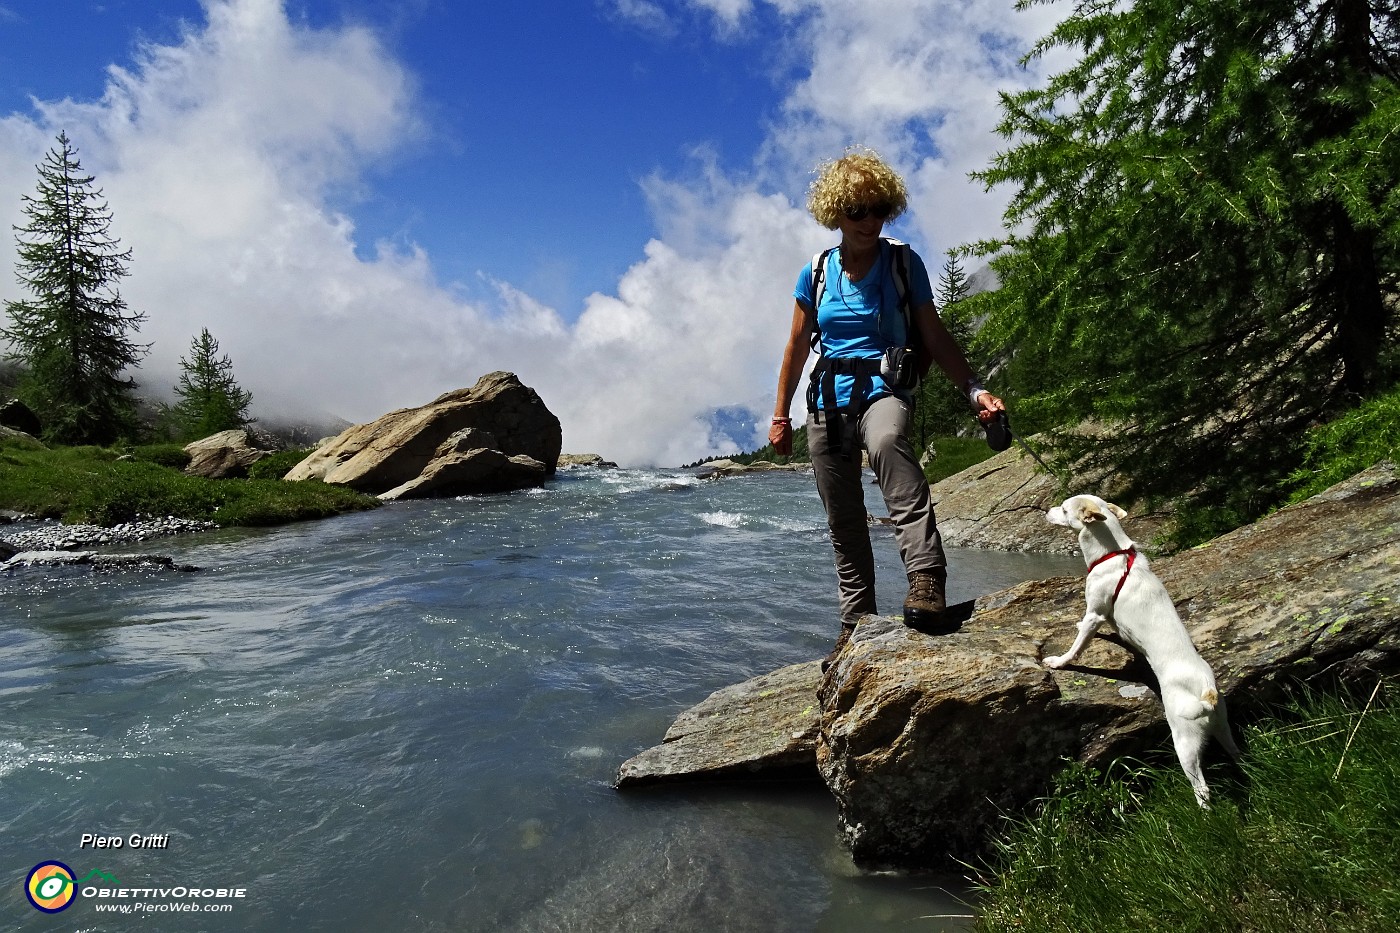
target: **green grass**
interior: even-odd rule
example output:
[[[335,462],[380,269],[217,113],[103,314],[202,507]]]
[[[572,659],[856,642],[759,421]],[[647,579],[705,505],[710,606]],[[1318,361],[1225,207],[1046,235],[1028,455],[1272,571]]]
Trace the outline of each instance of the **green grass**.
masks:
[[[936,456],[925,466],[925,474],[930,484],[934,483],[960,472],[991,457],[994,453],[982,437],[969,438],[945,436],[940,436],[933,439]]]
[[[1296,502],[1317,494],[1384,459],[1400,460],[1400,387],[1386,394],[1367,401],[1337,420],[1309,431],[1306,440],[1304,465],[1289,478],[1293,489],[1289,501]]]
[[[1396,684],[1388,683],[1369,701],[1314,696],[1246,732],[1242,780],[1231,780],[1223,766],[1212,771],[1213,809],[1200,811],[1179,768],[1117,765],[1105,776],[1071,766],[1035,815],[1017,823],[997,844],[976,926],[976,930],[1068,933],[1157,930],[1245,933],[1354,933],[1400,929],[1400,714],[1393,699]]]
[[[295,449],[275,452],[253,463],[248,469],[248,475],[250,479],[275,479],[279,480],[294,467],[304,460],[312,451],[308,449]]]
[[[214,522],[222,526],[265,526],[377,507],[379,500],[347,488],[314,482],[288,483],[274,478],[213,480],[185,475],[180,469],[188,459],[177,445],[162,445],[124,450],[92,447],[63,447],[36,450],[32,445],[0,441],[0,508],[68,522],[108,526],[144,515],[166,515]]]

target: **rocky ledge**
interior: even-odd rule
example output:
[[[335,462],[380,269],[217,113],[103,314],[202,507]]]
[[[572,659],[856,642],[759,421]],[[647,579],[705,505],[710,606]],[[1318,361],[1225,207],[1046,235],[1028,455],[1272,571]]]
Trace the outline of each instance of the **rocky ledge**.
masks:
[[[198,571],[198,567],[177,563],[169,556],[140,554],[105,554],[88,551],[22,551],[0,560],[0,573],[22,568],[73,566],[84,566],[99,570],[108,570],[140,568],[189,572]],[[5,556],[0,550],[0,559]]]
[[[932,485],[931,492],[944,545],[957,547],[1070,554],[1077,548],[1073,537],[1042,521],[1045,510],[1079,489],[1094,489],[1134,512],[1133,529],[1140,544],[1149,550],[1169,515],[1150,511],[1116,498],[1117,492],[1111,477],[1100,483],[1088,477],[1074,490],[1063,490],[1059,480],[1040,467],[1018,444],[967,469]],[[702,480],[778,471],[811,472],[810,462],[779,464],[764,460],[745,465],[727,458],[702,464],[696,473]],[[1043,454],[1048,452],[1046,439],[1036,436],[1024,441]],[[887,521],[877,516],[871,521]]]
[[[1042,520],[1046,510],[1074,493],[1092,490],[1132,512],[1132,532],[1139,545],[1149,549],[1170,516],[1162,512],[1148,512],[1140,505],[1122,500],[1114,477],[1077,477],[1074,488],[1064,488],[1059,479],[1045,471],[1018,443],[1009,448],[930,487],[940,531],[946,546],[1016,551],[1073,554],[1078,552],[1074,537]],[[1043,455],[1049,453],[1047,440],[1038,435],[1023,441]]]
[[[1049,788],[1052,777],[1070,759],[1101,768],[1120,757],[1160,754],[1173,761],[1156,685],[1147,664],[1102,632],[1073,666],[1055,672],[1042,667],[1042,658],[1066,649],[1083,610],[1083,578],[1076,576],[1029,582],[954,608],[965,620],[954,634],[931,637],[886,617],[862,623],[825,678],[813,661],[719,692],[680,718],[663,743],[622,765],[617,786],[627,788],[686,779],[762,775],[768,768],[819,775],[838,801],[840,827],[857,861],[868,866],[930,867],[977,855],[1004,814],[1020,812]],[[1202,655],[1210,662],[1236,724],[1262,712],[1299,683],[1369,691],[1380,677],[1400,670],[1400,473],[1387,461],[1328,491],[1190,551],[1153,561]]]

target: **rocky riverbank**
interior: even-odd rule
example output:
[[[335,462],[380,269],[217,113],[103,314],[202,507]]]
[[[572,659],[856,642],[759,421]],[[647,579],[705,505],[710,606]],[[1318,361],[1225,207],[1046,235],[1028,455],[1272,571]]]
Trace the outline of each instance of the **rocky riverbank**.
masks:
[[[1004,815],[1018,812],[1047,790],[1056,771],[1072,760],[1099,769],[1120,758],[1170,752],[1170,742],[1151,669],[1107,632],[1098,633],[1078,663],[1052,672],[1042,659],[1065,649],[1083,612],[1083,576],[1028,582],[956,607],[962,622],[954,634],[931,637],[885,617],[861,624],[825,677],[812,662],[720,691],[679,719],[662,744],[621,765],[619,787],[708,778],[762,775],[771,768],[785,775],[817,772],[837,800],[840,826],[858,862],[873,866],[929,867],[975,856]],[[1300,684],[1365,690],[1400,670],[1400,470],[1386,461],[1319,495],[1185,553],[1152,561],[1238,723],[1247,722]],[[1135,538],[1141,533],[1131,517],[1123,525]]]
[[[81,524],[65,524],[54,519],[36,520],[21,516],[12,516],[8,524],[0,524],[0,542],[18,551],[54,551],[128,544],[169,536],[207,531],[216,527],[213,522],[193,521],[172,516],[158,517],[146,517],[109,527]]]
[[[1150,553],[1169,516],[1161,512],[1151,512],[1115,497],[1118,493],[1112,478],[1074,477],[1075,488],[1069,489],[1038,465],[1019,445],[1015,445],[957,474],[936,483],[930,488],[940,531],[945,546],[1024,552],[1074,554],[1075,540],[1042,520],[1046,510],[1070,494],[1090,488],[1128,508],[1133,514],[1135,538]],[[706,462],[696,473],[701,479],[717,479],[778,471],[810,472],[812,466],[806,462],[778,464],[763,460],[744,465],[728,459]],[[1026,440],[1035,447],[1043,442],[1036,436]],[[872,523],[885,520],[872,516]]]
[[[80,549],[126,545],[169,536],[207,531],[216,527],[213,523],[183,519],[172,516],[143,518],[109,527],[80,524],[66,524],[52,519],[40,520],[8,512],[0,515],[0,570],[35,567],[84,566],[100,569],[144,567],[190,571],[198,568],[175,563],[170,557],[150,554],[123,554]]]

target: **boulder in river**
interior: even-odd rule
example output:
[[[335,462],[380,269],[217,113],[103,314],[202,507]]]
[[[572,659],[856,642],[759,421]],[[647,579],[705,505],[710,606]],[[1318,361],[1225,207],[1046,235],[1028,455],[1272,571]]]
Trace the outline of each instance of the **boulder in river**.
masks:
[[[817,779],[815,752],[820,718],[815,690],[821,679],[820,662],[812,661],[794,665],[720,690],[680,715],[665,735],[662,744],[644,752],[623,764],[616,783],[619,788],[660,783],[679,778],[750,779],[757,776]]]
[[[420,495],[448,496],[535,486],[555,473],[562,446],[562,428],[535,391],[508,372],[494,372],[481,377],[473,387],[446,393],[427,405],[390,412],[371,423],[353,426],[320,447],[283,477],[288,481],[316,479],[388,498],[399,498]]]

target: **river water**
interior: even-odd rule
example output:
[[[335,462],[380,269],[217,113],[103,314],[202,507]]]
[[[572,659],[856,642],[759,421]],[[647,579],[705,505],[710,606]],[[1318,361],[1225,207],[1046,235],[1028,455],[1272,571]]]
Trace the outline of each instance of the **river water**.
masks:
[[[477,931],[935,931],[968,929],[968,896],[959,878],[861,873],[839,843],[834,805],[823,787],[701,787],[621,793],[611,787],[619,764],[659,740],[676,714],[720,687],[825,653],[837,632],[834,573],[820,505],[810,475],[768,474],[701,482],[690,471],[566,471],[544,488],[507,495],[392,504],[376,511],[272,529],[215,531],[120,549],[168,554],[200,571],[32,569],[0,577],[0,926],[18,930]],[[951,550],[950,602],[968,599],[1027,579],[1082,571],[1076,559]],[[61,914],[40,913],[24,896],[30,869],[49,860],[68,866],[78,895]],[[891,533],[876,529],[882,610],[896,612],[905,590]],[[121,840],[101,848],[86,836]],[[871,512],[885,513],[872,489]]]

